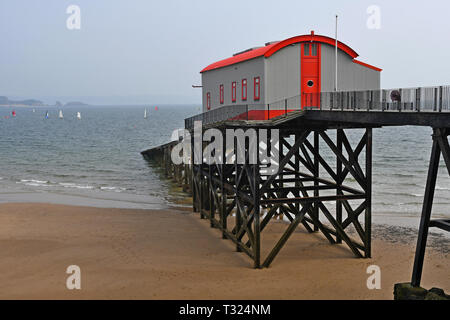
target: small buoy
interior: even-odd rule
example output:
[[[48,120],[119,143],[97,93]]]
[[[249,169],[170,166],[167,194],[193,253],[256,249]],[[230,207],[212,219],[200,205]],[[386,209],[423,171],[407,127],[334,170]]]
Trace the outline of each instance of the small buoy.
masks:
[[[16,115],[16,113],[13,109],[12,114],[12,116],[15,117]]]
[[[158,109],[157,105],[156,107],[155,105],[155,111],[159,110]]]

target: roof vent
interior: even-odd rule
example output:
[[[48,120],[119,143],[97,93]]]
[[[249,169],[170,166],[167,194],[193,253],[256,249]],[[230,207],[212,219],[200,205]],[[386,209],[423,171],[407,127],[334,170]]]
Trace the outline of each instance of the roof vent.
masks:
[[[281,41],[272,41],[265,43],[265,47],[266,46],[280,42]]]
[[[251,51],[262,47],[252,47],[254,48],[250,48],[239,52],[233,54],[233,56],[235,56]]]

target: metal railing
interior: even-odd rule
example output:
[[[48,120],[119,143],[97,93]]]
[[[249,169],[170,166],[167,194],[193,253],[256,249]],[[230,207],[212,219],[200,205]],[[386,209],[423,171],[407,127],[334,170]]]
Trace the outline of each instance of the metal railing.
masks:
[[[437,86],[433,87],[401,88],[357,91],[325,92],[317,93],[306,93],[267,104],[230,105],[211,110],[186,119],[185,120],[185,127],[189,129],[194,127],[194,121],[202,121],[203,125],[206,125],[227,120],[266,120],[306,108],[308,109],[353,111],[377,111],[432,112],[450,112],[450,86]]]
[[[360,110],[391,111],[432,112],[450,112],[450,86],[440,86],[436,87],[402,88],[360,91],[344,92],[330,92],[320,93],[320,109],[327,110]]]
[[[231,105],[225,106],[202,113],[189,118],[185,119],[185,128],[194,128],[194,121],[202,121],[202,125],[206,125],[223,121],[228,120],[259,120],[254,117],[255,112],[264,111],[266,107],[264,104],[249,104],[245,105]]]

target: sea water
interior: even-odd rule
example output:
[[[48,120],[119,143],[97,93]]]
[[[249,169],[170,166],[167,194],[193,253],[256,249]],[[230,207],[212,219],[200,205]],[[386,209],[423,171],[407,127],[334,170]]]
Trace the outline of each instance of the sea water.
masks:
[[[184,118],[200,113],[198,105],[162,105],[157,108],[146,106],[92,106],[63,108],[64,119],[58,119],[58,108],[37,107],[35,113],[31,108],[15,108],[16,116],[11,118],[12,108],[0,107],[0,202],[45,202],[127,208],[162,208],[174,205],[184,195],[171,192],[170,182],[164,179],[161,170],[144,160],[139,151],[170,141],[173,130],[184,128]],[[400,127],[373,128],[373,215],[395,218],[420,217],[431,147],[431,128],[407,126]],[[441,160],[432,217],[450,217],[450,178]],[[354,145],[364,132],[360,129],[348,130],[349,139]],[[333,164],[332,156],[322,141],[324,157]],[[76,120],[76,112],[81,112],[82,120]],[[144,119],[144,108],[147,108],[147,119]],[[364,151],[359,161],[364,164]],[[48,109],[50,118],[45,119],[45,114]],[[329,135],[334,139],[334,132],[330,130]]]
[[[10,117],[13,108],[0,107],[0,202],[44,202],[127,208],[162,208],[172,205],[177,195],[171,194],[168,182],[161,178],[160,171],[145,161],[139,151],[170,141],[172,130],[184,127],[184,119],[198,112],[198,106],[159,106],[151,108],[142,106],[88,106],[63,108],[64,119],[58,119],[59,108],[35,107],[36,113],[30,108],[16,108],[16,117]],[[76,112],[82,113],[82,119],[77,121]],[[144,119],[144,108],[147,108],[147,119]],[[48,109],[49,119],[44,118]]]

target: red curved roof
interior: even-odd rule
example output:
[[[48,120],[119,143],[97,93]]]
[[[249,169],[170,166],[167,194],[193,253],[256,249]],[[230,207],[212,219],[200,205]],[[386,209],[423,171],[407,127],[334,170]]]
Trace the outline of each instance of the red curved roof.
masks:
[[[204,68],[201,72],[201,73],[207,71],[213,70],[240,62],[248,60],[265,55],[266,52],[276,44],[272,44],[267,46],[251,50],[231,57],[226,59],[215,62]]]
[[[302,35],[290,38],[277,43],[263,54],[266,58],[269,57],[279,50],[287,46],[295,43],[306,42],[310,42],[314,41],[329,44],[335,47],[335,39],[325,36],[320,35],[316,35],[313,33],[309,35]],[[346,53],[354,59],[359,55],[356,52],[348,46],[339,41],[338,42],[338,48]]]
[[[294,37],[275,43],[259,48],[248,51],[223,60],[218,61],[209,65],[202,70],[201,69],[201,73],[212,70],[235,64],[244,61],[263,56],[267,58],[283,48],[292,44],[302,42],[312,41],[324,43],[329,44],[333,46],[335,45],[335,39],[325,36],[320,35],[316,35],[312,32],[311,34],[307,35],[302,35]],[[338,42],[338,48],[346,53],[353,59],[359,56],[353,49],[339,41]]]

